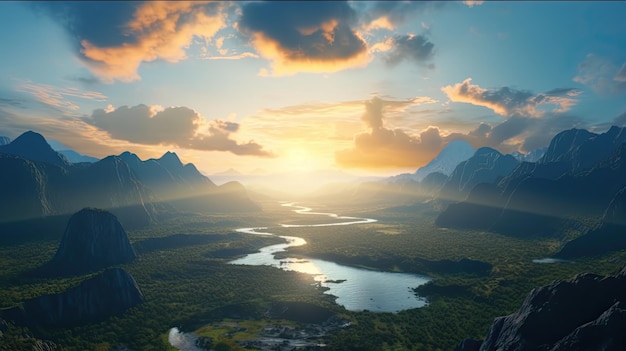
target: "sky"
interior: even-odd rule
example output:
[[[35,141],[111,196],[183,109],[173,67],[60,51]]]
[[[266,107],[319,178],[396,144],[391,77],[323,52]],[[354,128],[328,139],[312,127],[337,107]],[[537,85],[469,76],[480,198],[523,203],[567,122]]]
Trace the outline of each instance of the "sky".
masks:
[[[599,133],[626,122],[626,2],[436,1],[226,2],[183,1],[109,2],[2,2],[0,8],[0,134],[13,138],[30,129],[81,153],[103,158],[130,150],[143,159],[158,158],[167,151],[176,152],[184,163],[192,162],[207,175],[233,168],[242,173],[303,172],[321,169],[363,174],[391,175],[415,170],[429,161],[450,141],[464,139],[475,147],[490,146],[504,153],[529,152],[547,145],[555,134],[565,129],[585,128]]]

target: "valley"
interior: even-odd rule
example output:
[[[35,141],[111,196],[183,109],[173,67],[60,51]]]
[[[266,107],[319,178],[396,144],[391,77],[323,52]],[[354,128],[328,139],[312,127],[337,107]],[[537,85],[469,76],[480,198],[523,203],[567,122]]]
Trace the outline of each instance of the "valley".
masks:
[[[580,284],[574,277],[584,272],[620,281],[618,274],[626,261],[623,236],[623,129],[611,129],[605,134],[565,131],[555,137],[543,157],[532,164],[484,147],[460,163],[441,182],[411,181],[410,175],[338,189],[335,200],[327,194],[294,197],[292,200],[247,192],[242,184],[215,185],[190,164],[185,165],[171,152],[161,158],[142,161],[128,152],[92,164],[53,164],[45,160],[26,160],[27,154],[4,148],[14,154],[0,156],[5,165],[20,164],[38,171],[30,174],[40,196],[27,201],[17,193],[4,192],[30,210],[29,216],[0,222],[0,350],[27,350],[46,346],[49,350],[244,350],[244,349],[402,350],[453,350],[462,340],[485,340],[489,344],[518,342],[499,337],[491,326],[497,316],[507,316],[522,307],[533,312],[543,300],[527,302],[530,291],[560,288],[559,294],[571,294],[561,287]],[[80,180],[93,166],[101,175],[91,181],[107,184],[108,193],[97,192],[98,204],[104,209],[85,208],[71,215],[63,210],[56,191],[69,183],[58,180],[72,174]],[[543,204],[545,196],[529,184],[552,182],[550,200],[554,207],[567,202],[568,209],[554,208],[548,213],[529,210]],[[597,309],[578,319],[601,324],[621,308],[597,302]],[[28,140],[50,156],[54,154],[43,138],[29,133]],[[576,184],[596,185],[595,194],[582,189],[580,197],[571,196]],[[552,343],[573,342],[565,328]],[[479,341],[464,341],[463,351],[478,350]],[[138,204],[124,195],[130,189],[144,201]],[[25,177],[20,165],[17,173],[5,172],[4,177]],[[592,199],[595,205],[583,212],[584,201]],[[515,323],[506,324],[511,330],[526,330]],[[110,177],[112,168],[123,175],[121,178]],[[89,204],[88,195],[75,201]],[[599,150],[590,157],[585,148]],[[563,285],[552,282],[574,279]]]

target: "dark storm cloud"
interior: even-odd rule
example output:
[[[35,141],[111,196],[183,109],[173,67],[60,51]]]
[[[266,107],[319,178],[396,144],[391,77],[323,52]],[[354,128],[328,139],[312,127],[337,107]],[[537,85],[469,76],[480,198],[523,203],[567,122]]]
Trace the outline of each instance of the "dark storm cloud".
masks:
[[[366,44],[353,28],[357,23],[356,12],[344,1],[319,1],[296,2],[271,1],[242,4],[242,13],[238,26],[241,33],[247,36],[260,54],[274,63],[274,71],[285,72],[307,70],[322,71],[326,68],[330,70],[336,70],[351,65],[350,61],[360,57],[360,63],[367,52]],[[301,65],[296,69],[289,69],[289,65]],[[325,64],[331,66],[319,67]]]
[[[52,1],[48,2],[34,2],[30,4],[37,10],[47,14],[62,25],[70,35],[77,50],[81,48],[80,44],[82,40],[86,40],[100,47],[108,47],[117,46],[127,42],[135,42],[136,38],[130,36],[128,32],[124,31],[125,25],[132,20],[135,11],[142,2],[138,1]]]
[[[434,44],[428,40],[425,36],[419,35],[412,35],[399,35],[394,37],[392,43],[392,47],[385,58],[385,61],[392,66],[397,64],[404,60],[410,60],[421,65],[426,65],[426,63],[432,60],[434,53]],[[431,63],[429,67],[434,67]]]
[[[250,155],[266,157],[274,156],[269,152],[264,150],[262,146],[252,141],[245,143],[239,143],[231,138],[231,134],[239,130],[239,124],[232,122],[218,120],[209,122],[206,126],[204,120],[195,110],[185,107],[170,107],[163,109],[158,107],[143,105],[138,105],[133,107],[122,106],[116,109],[105,110],[101,109],[95,110],[90,117],[84,121],[108,133],[113,138],[146,145],[171,144],[184,148],[212,151],[228,151],[238,155]]]

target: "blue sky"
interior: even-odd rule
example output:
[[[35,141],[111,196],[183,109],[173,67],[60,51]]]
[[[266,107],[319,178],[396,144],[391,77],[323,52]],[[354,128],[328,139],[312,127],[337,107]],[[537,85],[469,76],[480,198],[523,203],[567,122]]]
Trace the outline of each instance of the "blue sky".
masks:
[[[231,167],[247,173],[254,169],[285,171],[334,168],[355,172],[390,174],[415,169],[427,162],[451,140],[464,139],[476,146],[491,146],[503,152],[527,152],[547,144],[552,136],[565,128],[587,128],[601,133],[612,124],[623,125],[626,121],[626,27],[624,2],[345,2],[265,3],[239,2],[121,2],[69,3],[0,2],[0,134],[14,138],[26,130],[35,130],[78,151],[99,157],[131,150],[143,158],[158,157],[169,150],[177,152],[184,162],[193,162],[208,175]]]

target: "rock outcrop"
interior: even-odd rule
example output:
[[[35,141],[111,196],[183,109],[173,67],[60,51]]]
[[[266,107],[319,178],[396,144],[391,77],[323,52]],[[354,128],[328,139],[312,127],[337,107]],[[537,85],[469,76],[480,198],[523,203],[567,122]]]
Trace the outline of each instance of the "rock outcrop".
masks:
[[[626,349],[626,284],[626,267],[621,272],[613,276],[600,276],[592,274],[580,274],[569,280],[557,281],[545,286],[532,290],[523,303],[520,310],[510,315],[496,318],[480,347],[480,351],[530,351],[549,350],[554,351],[577,350],[622,350]],[[458,350],[463,351],[476,350],[476,344],[467,343],[466,347],[460,344]]]
[[[22,307],[16,307],[9,310],[2,311],[5,318],[14,320],[18,323],[27,325],[38,324],[54,326],[69,326],[98,321],[113,315],[118,315],[132,307],[144,302],[143,295],[133,277],[125,271],[119,268],[112,268],[84,281],[79,285],[59,294],[45,295],[25,301]]]
[[[136,256],[135,252],[129,241],[125,231],[115,216],[107,211],[90,208],[86,208],[74,214],[69,220],[59,248],[51,263],[55,268],[65,272],[86,272],[134,260]]]

